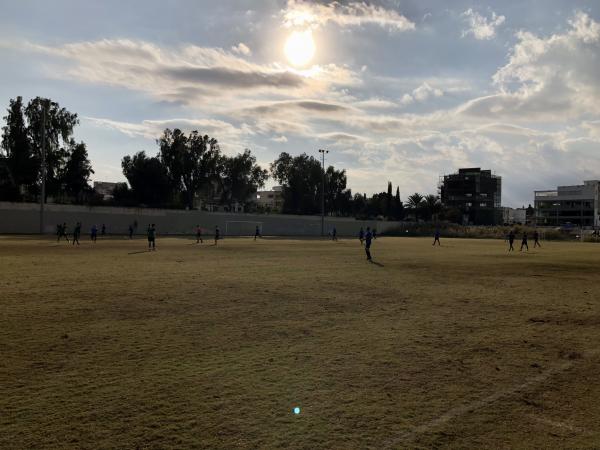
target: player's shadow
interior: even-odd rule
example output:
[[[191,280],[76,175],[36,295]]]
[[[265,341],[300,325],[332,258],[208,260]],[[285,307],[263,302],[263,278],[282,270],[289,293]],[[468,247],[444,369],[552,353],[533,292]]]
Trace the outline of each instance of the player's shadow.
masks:
[[[379,267],[385,267],[384,265],[380,263],[375,261],[371,261],[371,264],[375,265]]]
[[[131,255],[135,254],[148,253],[148,250],[142,250],[140,251],[130,252],[127,254]]]

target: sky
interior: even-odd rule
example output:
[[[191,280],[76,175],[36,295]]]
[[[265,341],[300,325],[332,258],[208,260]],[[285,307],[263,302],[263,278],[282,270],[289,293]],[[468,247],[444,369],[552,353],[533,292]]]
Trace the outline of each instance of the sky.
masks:
[[[224,153],[233,155],[249,147],[265,168],[282,152],[319,156],[318,148],[328,149],[326,163],[347,171],[349,189],[369,194],[386,190],[388,180],[400,187],[401,195],[437,193],[439,177],[465,167],[483,167],[503,177],[502,204],[515,207],[533,203],[533,191],[600,178],[600,2],[575,0],[504,0],[488,1],[404,0],[313,2],[294,0],[139,0],[52,0],[0,0],[0,107],[5,111],[11,98],[49,97],[81,118],[73,137],[86,143],[97,181],[124,181],[120,165],[121,157],[143,150],[152,155],[159,152],[155,140],[166,127],[198,132],[217,138]]]

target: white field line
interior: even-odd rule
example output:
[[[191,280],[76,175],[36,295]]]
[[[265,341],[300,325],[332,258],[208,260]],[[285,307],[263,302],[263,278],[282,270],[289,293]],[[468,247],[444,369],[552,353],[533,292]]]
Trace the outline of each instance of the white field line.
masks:
[[[559,373],[566,371],[574,365],[574,361],[566,361],[541,373],[533,377],[521,384],[502,390],[496,392],[482,399],[452,408],[440,416],[410,430],[391,438],[384,443],[382,448],[388,448],[397,446],[410,440],[416,436],[448,422],[467,413],[480,409],[502,398],[518,392],[525,391],[543,382],[552,376]],[[596,355],[600,350],[586,353],[585,358]]]
[[[553,420],[531,414],[526,415],[534,421],[557,428],[561,429],[565,429],[572,432],[581,433],[585,433],[588,431],[583,428],[577,427],[567,423]]]

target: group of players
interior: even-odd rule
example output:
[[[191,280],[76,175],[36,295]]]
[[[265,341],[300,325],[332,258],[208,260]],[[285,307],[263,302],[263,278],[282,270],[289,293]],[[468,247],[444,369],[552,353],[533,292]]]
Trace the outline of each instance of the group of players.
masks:
[[[375,228],[366,227],[366,231],[362,226],[359,231],[358,236],[361,246],[364,245],[367,261],[372,262],[371,249],[372,241],[377,238],[377,232]],[[149,224],[147,229],[148,251],[156,251],[156,228],[155,224]],[[67,223],[57,224],[57,242],[64,238],[69,243],[67,231]],[[72,236],[72,245],[80,245],[79,239],[81,234],[81,222],[76,222]],[[512,229],[506,238],[509,244],[509,252],[515,251],[514,244],[516,232]],[[529,252],[528,241],[528,233],[523,231],[520,250],[522,252],[524,248]],[[200,244],[204,243],[201,225],[196,225],[196,243]],[[90,231],[90,238],[94,243],[97,241],[98,227],[94,224]],[[215,226],[214,237],[214,245],[216,246],[221,238],[221,234],[219,226]],[[441,234],[439,228],[436,228],[434,236],[433,246],[437,244],[441,247],[440,236]],[[533,234],[534,244],[534,248],[541,247],[539,240],[539,234],[536,229]],[[137,221],[128,227],[129,240],[133,238],[134,231],[137,227]],[[260,227],[256,225],[254,237],[254,241],[262,237]],[[332,240],[337,241],[337,229],[333,227],[330,234]],[[106,225],[102,224],[100,231],[102,237],[106,235]]]

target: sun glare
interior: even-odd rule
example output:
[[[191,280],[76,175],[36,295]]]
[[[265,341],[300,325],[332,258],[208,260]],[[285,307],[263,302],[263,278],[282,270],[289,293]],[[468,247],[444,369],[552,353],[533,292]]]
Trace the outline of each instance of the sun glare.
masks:
[[[300,67],[304,66],[311,61],[315,53],[315,44],[311,30],[307,30],[303,31],[294,31],[288,38],[285,44],[284,51],[287,58],[290,63],[295,66]]]

